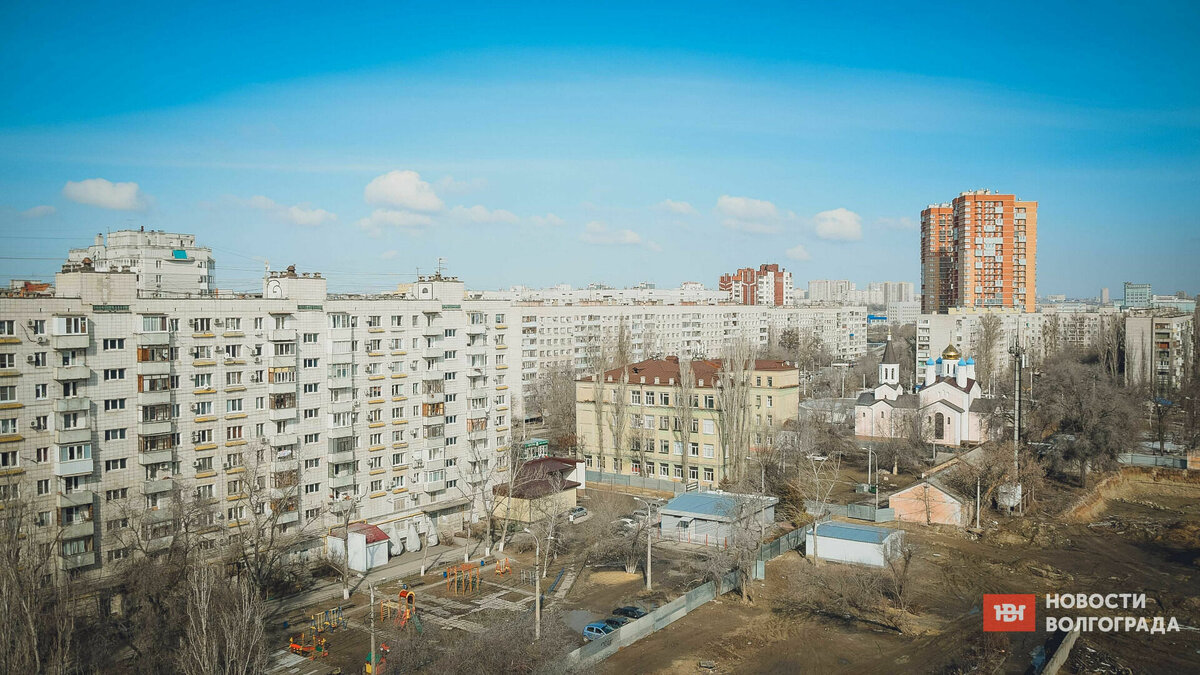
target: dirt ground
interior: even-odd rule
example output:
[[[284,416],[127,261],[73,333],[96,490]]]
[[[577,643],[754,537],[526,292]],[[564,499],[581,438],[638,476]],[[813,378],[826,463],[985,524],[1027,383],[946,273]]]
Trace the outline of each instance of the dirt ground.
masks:
[[[982,634],[980,606],[983,593],[1147,593],[1147,608],[1136,615],[1174,617],[1185,627],[1200,627],[1200,484],[1156,479],[1149,472],[1136,472],[1106,489],[1101,505],[1078,523],[1058,515],[1034,515],[1018,520],[997,520],[980,538],[948,529],[906,527],[908,540],[917,547],[913,577],[919,580],[913,601],[920,619],[905,634],[869,624],[817,618],[791,610],[787,599],[812,571],[812,563],[791,552],[767,564],[767,579],[753,585],[751,605],[729,594],[604,661],[602,670],[609,673],[784,672],[842,673],[965,672],[985,654],[993,655],[998,672],[1023,673],[1031,666],[1032,654],[1045,642],[1044,621],[1036,633]],[[1164,635],[1141,633],[1087,633],[1082,636],[1063,672],[1200,673],[1200,631],[1192,628]],[[700,669],[700,661],[715,661],[716,669]]]

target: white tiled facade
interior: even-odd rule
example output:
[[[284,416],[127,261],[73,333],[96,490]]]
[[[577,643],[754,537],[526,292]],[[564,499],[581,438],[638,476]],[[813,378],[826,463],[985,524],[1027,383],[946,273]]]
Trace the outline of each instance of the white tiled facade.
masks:
[[[194,235],[151,230],[123,230],[103,235],[97,235],[93,244],[85,248],[71,249],[68,255],[68,262],[81,263],[87,257],[97,271],[119,271],[127,269],[135,274],[137,286],[143,297],[183,297],[214,294],[215,286],[215,262],[210,248],[197,246]]]
[[[279,527],[325,532],[331,498],[355,495],[359,517],[380,526],[397,541],[434,527],[459,530],[481,481],[502,471],[514,401],[520,401],[521,376],[514,367],[520,331],[509,304],[465,299],[462,282],[441,276],[419,280],[408,296],[328,296],[320,275],[270,274],[261,297],[139,298],[136,273],[81,271],[58,274],[55,297],[0,299],[0,449],[5,490],[19,489],[52,524],[63,524],[62,567],[100,574],[107,562],[123,555],[111,524],[132,504],[151,512],[176,489],[205,496],[218,506],[217,518],[230,526],[239,519],[240,468],[262,451],[274,476],[299,472],[298,503],[289,504]]]

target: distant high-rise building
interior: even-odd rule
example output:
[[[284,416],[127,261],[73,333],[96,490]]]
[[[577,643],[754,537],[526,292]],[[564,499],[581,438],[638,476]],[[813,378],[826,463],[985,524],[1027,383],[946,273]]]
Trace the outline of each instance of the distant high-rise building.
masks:
[[[1036,270],[1037,202],[1017,200],[1013,194],[998,194],[988,190],[962,192],[951,203],[933,204],[921,212],[922,305],[925,313],[944,312],[953,307],[984,309],[1012,309],[1033,312],[1036,304]]]
[[[792,274],[776,264],[762,264],[757,270],[753,268],[742,268],[731,274],[723,274],[719,281],[719,290],[729,293],[730,299],[739,304],[750,305],[783,306],[793,304],[794,298]]]
[[[1149,307],[1151,303],[1152,295],[1151,285],[1147,283],[1138,283],[1124,282],[1124,290],[1123,305],[1128,308],[1140,308]]]
[[[1100,303],[1105,306],[1111,302],[1109,288],[1104,286],[1101,291],[1100,298]]]
[[[847,280],[810,280],[808,284],[808,300],[816,302],[829,302],[844,303],[848,301],[852,292],[856,289],[855,284]]]
[[[99,272],[127,270],[136,274],[136,286],[142,297],[155,298],[190,297],[212,295],[215,289],[214,267],[215,261],[210,248],[196,246],[195,235],[143,230],[122,230],[105,235],[97,234],[93,245],[79,249],[70,249],[67,260],[72,263],[82,263],[85,258],[90,259],[92,268]]]

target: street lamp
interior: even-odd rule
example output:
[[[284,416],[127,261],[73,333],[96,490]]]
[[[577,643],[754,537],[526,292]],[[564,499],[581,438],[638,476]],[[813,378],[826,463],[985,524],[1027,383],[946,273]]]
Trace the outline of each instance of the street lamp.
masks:
[[[376,659],[376,641],[374,612],[375,592],[374,584],[365,578],[364,574],[361,573],[356,576],[361,579],[368,585],[370,592],[370,602],[369,607],[371,639],[370,657],[371,673],[377,673],[378,669]],[[379,584],[387,580],[385,579],[378,579]]]
[[[539,571],[540,559],[540,542],[536,534],[528,528],[523,528],[524,532],[529,533],[535,540],[535,627],[535,640],[540,640],[541,604],[540,581],[541,576]],[[551,536],[546,537],[547,544],[555,538]]]
[[[635,501],[639,501],[646,505],[647,509],[647,548],[646,571],[646,589],[651,591],[652,583],[651,566],[652,560],[651,556],[652,538],[651,527],[653,523],[653,504],[638,497],[634,497]]]
[[[874,485],[875,501],[875,509],[878,510],[878,485],[877,481],[878,463],[878,459],[872,448],[863,445],[863,449],[867,450],[868,454],[868,459],[869,485]],[[874,472],[872,472],[872,457],[875,457]]]

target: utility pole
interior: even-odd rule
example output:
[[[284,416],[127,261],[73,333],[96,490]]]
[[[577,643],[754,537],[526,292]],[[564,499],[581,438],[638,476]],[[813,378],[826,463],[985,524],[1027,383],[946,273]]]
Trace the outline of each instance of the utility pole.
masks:
[[[975,517],[976,522],[975,525],[977,530],[980,529],[980,492],[981,478],[977,477],[977,487]]]
[[[1013,436],[1013,471],[1014,495],[1017,499],[1017,508],[1019,513],[1023,513],[1021,489],[1019,478],[1020,423],[1021,419],[1021,391],[1022,369],[1025,356],[1025,351],[1015,339],[1013,346],[1008,350],[1013,359],[1014,393]]]
[[[634,499],[646,505],[647,511],[647,521],[646,525],[647,533],[646,579],[646,590],[651,590],[652,586],[652,578],[651,569],[652,559],[651,555],[652,539],[652,532],[651,528],[653,521],[653,505],[649,502],[638,497]]]

